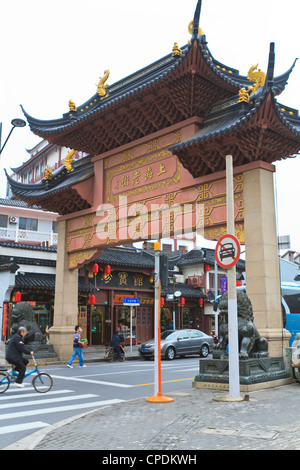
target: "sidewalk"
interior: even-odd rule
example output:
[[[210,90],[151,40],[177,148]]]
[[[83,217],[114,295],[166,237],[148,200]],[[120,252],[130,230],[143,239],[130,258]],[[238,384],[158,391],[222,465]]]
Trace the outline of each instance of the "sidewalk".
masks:
[[[83,351],[84,362],[87,363],[96,362],[100,362],[105,361],[105,346],[94,346],[85,348]],[[140,357],[138,353],[138,346],[132,345],[132,353],[130,347],[131,346],[125,346],[125,354],[126,360],[130,360],[139,359]],[[40,366],[48,365],[52,365],[61,363],[63,362],[51,359],[38,359],[37,361]],[[0,345],[0,365],[5,365],[5,344],[2,342]],[[74,361],[74,364],[79,361],[77,357]],[[65,364],[68,361],[64,361]]]
[[[249,401],[233,402],[218,402],[211,399],[224,394],[217,391],[192,389],[167,394],[175,400],[170,403],[148,403],[146,397],[119,403],[81,414],[45,428],[5,448],[4,450],[111,450],[111,457],[122,451],[122,455],[135,456],[134,451],[143,451],[153,456],[153,451],[168,451],[190,451],[205,450],[300,450],[300,419],[299,415],[300,399],[300,384],[295,382],[289,385],[250,393]]]
[[[83,355],[85,363],[104,361],[105,359],[105,346],[94,346],[96,347],[91,346],[83,350]],[[125,351],[125,356],[126,360],[132,360],[141,358],[138,353],[138,345],[133,345],[132,348],[132,352],[129,345],[124,347]]]

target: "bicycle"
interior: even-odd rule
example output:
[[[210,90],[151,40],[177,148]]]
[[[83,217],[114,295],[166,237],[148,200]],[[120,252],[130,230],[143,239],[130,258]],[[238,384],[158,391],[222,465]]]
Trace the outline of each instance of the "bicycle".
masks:
[[[32,356],[33,361],[35,366],[34,369],[25,374],[24,378],[25,378],[35,373],[38,374],[32,379],[32,384],[35,390],[40,393],[46,393],[51,389],[53,385],[53,381],[52,377],[48,374],[43,372],[40,372],[36,361],[34,356]],[[11,383],[15,382],[19,374],[12,368],[12,372],[8,373],[8,369],[0,369],[0,394],[4,393],[9,387]]]

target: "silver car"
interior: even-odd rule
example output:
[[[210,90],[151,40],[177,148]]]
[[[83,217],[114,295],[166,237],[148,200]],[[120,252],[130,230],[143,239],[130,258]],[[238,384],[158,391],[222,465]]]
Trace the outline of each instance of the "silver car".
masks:
[[[213,338],[198,330],[192,329],[186,329],[184,330],[167,330],[161,333],[161,356],[169,360],[173,359],[177,356],[183,356],[191,354],[198,354],[202,357],[207,357],[211,350],[213,345]],[[141,344],[138,348],[139,354],[145,359],[150,359],[154,357],[154,347],[155,340],[153,339]]]

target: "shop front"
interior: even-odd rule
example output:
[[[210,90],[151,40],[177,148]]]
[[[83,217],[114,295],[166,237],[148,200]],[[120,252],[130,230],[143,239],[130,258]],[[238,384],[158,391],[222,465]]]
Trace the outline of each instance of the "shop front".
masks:
[[[161,327],[162,331],[175,328],[178,329],[197,329],[207,334],[211,335],[211,317],[205,314],[204,301],[206,297],[204,293],[201,290],[185,284],[176,284],[176,286],[170,286],[163,289],[163,305],[161,309]],[[173,292],[180,292],[180,296],[175,297]]]
[[[135,344],[143,342],[153,338],[154,332],[154,307],[153,292],[149,298],[149,293],[141,292],[137,292],[133,295],[128,293],[116,294],[114,299],[116,303],[114,307],[115,313],[115,325],[117,325],[117,329],[123,336],[125,340],[125,345],[130,344],[130,332],[132,327],[132,344]],[[124,305],[124,298],[138,298],[140,301],[140,305],[136,307],[131,307]]]
[[[141,272],[128,268],[126,270],[116,269],[111,269],[110,274],[105,274],[105,270],[100,268],[90,283],[96,285],[97,290],[94,294],[95,298],[95,305],[88,305],[86,314],[87,338],[90,346],[97,346],[110,343],[112,335],[116,331],[122,334],[125,340],[125,345],[130,345],[130,334],[132,331],[132,344],[136,344],[153,338],[154,334],[154,291],[152,286],[150,273]],[[139,306],[132,307],[123,304],[125,298],[134,299],[132,298],[140,299]]]
[[[96,305],[94,306],[88,306],[87,309],[88,313],[86,325],[87,332],[86,333],[86,337],[88,340],[90,346],[97,346],[105,344],[109,344],[111,339],[111,326],[110,307],[107,305]]]

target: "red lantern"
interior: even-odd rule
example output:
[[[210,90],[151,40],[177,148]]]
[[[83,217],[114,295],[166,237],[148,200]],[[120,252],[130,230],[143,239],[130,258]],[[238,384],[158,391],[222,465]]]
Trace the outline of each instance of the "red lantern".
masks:
[[[205,264],[205,272],[209,272],[210,268],[210,265],[209,264]]]
[[[96,262],[93,266],[93,272],[96,276],[97,275],[99,271],[99,267],[97,263]]]
[[[96,301],[96,299],[94,295],[91,295],[89,301],[90,305],[94,306]]]
[[[21,294],[19,291],[15,293],[15,303],[17,303],[21,302]]]
[[[107,275],[111,274],[111,268],[108,264],[105,268],[105,274]]]
[[[199,301],[199,306],[202,307],[203,307],[203,298],[200,298]]]
[[[161,307],[163,307],[165,303],[165,299],[163,298],[161,298],[161,304],[160,302]]]
[[[241,286],[242,284],[240,280],[237,280],[236,282],[236,286]]]
[[[185,304],[185,298],[183,297],[181,297],[180,302],[180,306],[184,306]]]

